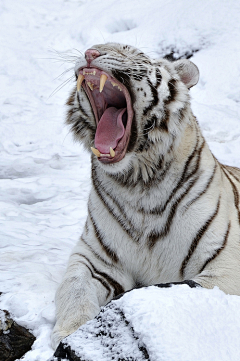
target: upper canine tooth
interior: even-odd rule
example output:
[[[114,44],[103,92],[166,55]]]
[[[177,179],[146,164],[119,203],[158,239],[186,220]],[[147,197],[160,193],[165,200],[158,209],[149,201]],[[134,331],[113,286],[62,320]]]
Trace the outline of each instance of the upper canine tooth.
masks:
[[[100,78],[100,83],[99,92],[101,93],[103,89],[107,79],[107,76],[104,74],[102,74]]]
[[[112,158],[115,156],[115,152],[112,148],[111,146],[110,149],[110,154]]]
[[[82,83],[84,79],[84,76],[81,74],[79,74],[77,81],[77,91],[79,91]]]
[[[91,148],[91,149],[95,156],[96,155],[98,157],[102,156],[101,155],[101,153],[96,149],[92,147]]]

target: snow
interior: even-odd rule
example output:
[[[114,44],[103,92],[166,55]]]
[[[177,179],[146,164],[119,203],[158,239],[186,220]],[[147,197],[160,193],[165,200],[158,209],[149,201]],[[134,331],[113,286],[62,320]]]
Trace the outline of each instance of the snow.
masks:
[[[158,288],[153,286],[143,289],[134,290],[130,293],[126,293],[123,297],[108,304],[96,318],[88,322],[63,341],[66,348],[70,345],[71,349],[81,360],[96,361],[128,360],[139,361],[147,360],[144,355],[148,355],[150,361],[174,360],[179,361],[210,361],[236,361],[240,359],[239,339],[240,325],[240,297],[226,295],[216,287],[212,290],[197,288],[191,289],[186,285],[180,285],[169,288]]]
[[[86,204],[90,187],[90,157],[79,144],[74,144],[68,128],[64,125],[65,103],[70,90],[74,86],[73,69],[76,56],[94,44],[112,41],[127,43],[140,48],[152,57],[159,57],[174,51],[177,57],[193,53],[192,61],[200,68],[200,81],[191,91],[193,109],[213,153],[224,163],[240,167],[239,151],[240,121],[240,3],[234,0],[203,0],[197,3],[190,0],[150,0],[90,0],[81,1],[75,0],[23,0],[19,2],[12,0],[1,0],[0,5],[0,20],[1,24],[0,41],[1,46],[0,61],[0,218],[1,225],[0,260],[0,308],[9,310],[16,321],[30,329],[37,338],[31,351],[23,357],[24,361],[45,361],[51,356],[50,335],[54,322],[54,294],[64,272],[69,255],[81,232],[87,212]],[[224,333],[233,338],[240,335],[236,313],[240,298],[233,296],[226,296],[213,290],[206,291],[219,313],[223,302],[230,321],[212,318],[209,312],[198,313],[201,323],[221,329],[226,328]],[[181,342],[195,345],[187,352],[205,352],[204,342],[199,346],[194,341],[193,334],[182,333]],[[190,299],[205,311],[210,302],[199,304],[199,294],[193,291]],[[164,341],[166,348],[173,344],[175,336],[171,337],[172,324]],[[239,354],[231,349],[224,360],[239,360]],[[168,301],[180,297],[176,287],[169,293]],[[194,328],[196,324],[194,308],[188,323]],[[166,307],[168,303],[164,295],[156,304]],[[217,332],[214,340],[220,347],[224,342]],[[183,293],[181,300],[188,305],[190,295]],[[180,312],[172,314],[182,320]],[[174,353],[171,360],[180,360]],[[201,296],[204,300],[205,290],[201,290]],[[57,77],[69,69],[65,76]],[[64,80],[69,83],[62,87]],[[158,360],[166,360],[165,356]]]

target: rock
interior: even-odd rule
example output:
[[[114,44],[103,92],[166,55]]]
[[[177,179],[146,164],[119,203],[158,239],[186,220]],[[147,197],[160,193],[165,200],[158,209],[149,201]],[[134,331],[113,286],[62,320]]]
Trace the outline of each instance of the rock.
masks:
[[[10,316],[9,312],[5,310],[0,310],[0,361],[13,361],[22,357],[25,353],[31,349],[31,347],[35,340],[35,337],[25,328],[17,324]]]
[[[102,309],[97,317],[81,327],[74,333],[63,340],[59,345],[51,361],[61,361],[65,360],[70,361],[92,361],[101,360],[108,361],[112,360],[119,361],[144,361],[149,360],[148,352],[144,345],[139,339],[130,323],[127,320],[123,312],[115,302],[111,302]]]
[[[240,297],[225,294],[216,287],[210,290],[199,287],[193,281],[185,281],[180,284],[166,284],[136,289],[128,292],[107,304],[96,317],[83,325],[71,335],[62,340],[51,361],[161,361],[176,360],[180,361],[193,360],[204,361],[208,360],[215,361],[223,360],[240,361],[239,339],[240,335]]]

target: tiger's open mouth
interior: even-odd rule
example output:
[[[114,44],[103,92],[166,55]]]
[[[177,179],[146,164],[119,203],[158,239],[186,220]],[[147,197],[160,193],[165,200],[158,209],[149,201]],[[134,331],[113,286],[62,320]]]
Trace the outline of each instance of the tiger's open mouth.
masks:
[[[103,71],[97,68],[84,68],[79,71],[77,83],[77,88],[78,92],[82,85],[90,101],[94,114],[97,128],[95,135],[95,148],[91,148],[93,152],[102,163],[115,163],[119,161],[125,156],[130,138],[132,121],[133,117],[133,112],[131,100],[129,93],[126,87],[115,78]]]

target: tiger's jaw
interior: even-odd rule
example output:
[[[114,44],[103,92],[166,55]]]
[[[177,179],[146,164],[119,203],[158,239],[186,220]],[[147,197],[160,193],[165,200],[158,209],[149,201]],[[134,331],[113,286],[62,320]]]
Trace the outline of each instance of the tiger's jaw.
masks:
[[[91,148],[93,152],[98,158],[99,161],[103,163],[109,164],[118,162],[123,159],[126,153],[130,138],[133,115],[132,101],[128,91],[125,86],[112,76],[98,68],[83,68],[79,70],[77,84],[77,91],[79,91],[81,86],[82,86],[86,93],[90,102],[95,118],[96,123],[95,144],[95,148]]]

